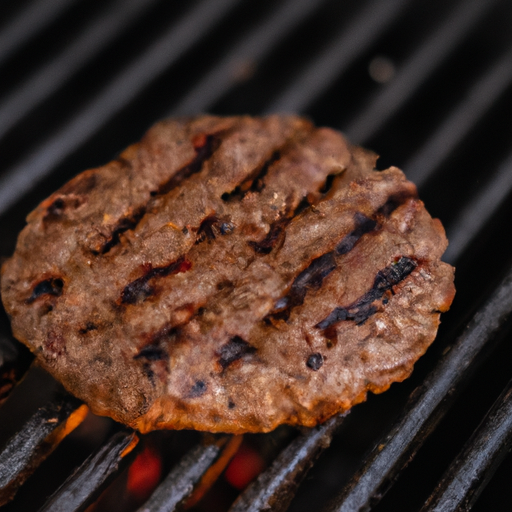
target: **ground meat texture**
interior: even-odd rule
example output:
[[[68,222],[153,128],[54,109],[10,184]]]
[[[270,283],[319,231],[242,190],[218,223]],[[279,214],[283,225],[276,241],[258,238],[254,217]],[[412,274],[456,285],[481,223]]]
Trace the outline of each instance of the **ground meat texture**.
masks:
[[[441,312],[448,310],[454,295],[453,268],[440,261],[447,243],[441,223],[428,215],[413,186],[398,168],[375,171],[376,155],[348,144],[341,134],[294,116],[272,116],[265,118],[204,116],[163,121],[151,128],[141,142],[129,147],[112,163],[80,174],[39,205],[28,217],[28,224],[20,235],[14,256],[3,265],[2,298],[16,337],[30,347],[42,365],[96,413],[109,416],[144,432],[162,428],[186,428],[233,433],[270,431],[280,424],[315,425],[365,399],[368,391],[379,393],[406,377],[435,337]]]

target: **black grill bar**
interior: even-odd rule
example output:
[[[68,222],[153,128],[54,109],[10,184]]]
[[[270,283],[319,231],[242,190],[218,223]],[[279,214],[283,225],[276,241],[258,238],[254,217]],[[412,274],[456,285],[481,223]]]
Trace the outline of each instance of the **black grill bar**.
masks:
[[[214,442],[204,445],[199,444],[188,452],[171,471],[164,480],[157,488],[148,501],[140,508],[138,512],[171,512],[179,510],[183,510],[182,506],[189,499],[193,492],[200,484],[205,474],[215,463],[222,455],[224,450],[229,448],[230,441],[234,440],[232,436],[222,436]]]
[[[448,262],[452,263],[459,259],[480,230],[490,219],[503,202],[512,189],[512,154],[509,154],[495,173],[492,179],[478,194],[478,195],[470,200],[467,205],[458,215],[447,230],[447,233],[450,243],[444,255],[443,259]]]
[[[385,3],[377,0],[371,3],[352,21],[348,27],[341,31],[337,38],[329,44],[328,48],[294,79],[291,85],[280,94],[265,111],[268,114],[276,112],[293,112],[304,111],[311,102],[322,94],[337,76],[341,75],[346,68],[360,55],[364,52],[379,35],[397,18],[409,2],[401,0],[392,0]]]
[[[0,65],[6,59],[18,48],[34,36],[41,30],[48,25],[64,11],[73,5],[70,0],[42,0],[38,1],[34,1],[27,7],[14,19],[5,24],[3,29],[0,33]]]
[[[441,485],[432,496],[428,510],[446,511],[457,510],[469,510],[472,506],[502,461],[510,451],[512,446],[512,383],[509,383],[484,419],[482,423],[442,479]]]
[[[342,422],[345,415],[340,415],[328,420],[325,424],[307,431],[292,441],[279,455],[268,469],[260,475],[257,479],[234,503],[228,512],[261,512],[266,511],[281,512],[286,510],[301,482],[318,457],[330,444],[333,435]]]
[[[189,49],[233,7],[237,4],[237,0],[203,0],[193,10],[176,23],[171,25],[168,31],[157,40],[104,88],[98,96],[59,130],[18,164],[8,170],[0,179],[0,214],[4,213],[7,209],[19,200],[55,167],[76,149],[114,115],[127,105],[148,83],[159,75]]]
[[[278,41],[285,36],[325,1],[303,0],[289,0],[284,3],[265,21],[244,38],[243,42],[234,46],[233,50],[219,63],[181,100],[177,106],[172,109],[170,115],[188,115],[207,110],[213,103],[229,91],[238,81],[236,69],[242,62],[249,62],[256,63],[266,53],[276,46]]]
[[[81,410],[75,417],[73,422],[69,422],[71,416],[81,405],[80,401],[69,395],[63,395],[38,410],[10,440],[0,453],[0,506],[10,500],[18,489],[39,465],[56,447],[71,428],[77,426],[84,415]]]
[[[120,471],[132,460],[134,453],[133,448],[138,444],[138,436],[132,432],[122,431],[115,434],[80,466],[49,499],[39,512],[81,512],[99,496],[101,492],[115,476]]]
[[[459,5],[440,27],[426,40],[402,66],[402,68],[387,87],[374,98],[368,105],[344,130],[350,140],[356,143],[361,143],[367,140],[383,126],[388,119],[398,111],[433,71],[465,37],[486,10],[494,4],[496,0],[487,1],[475,0],[469,2],[463,0]]]
[[[27,370],[32,360],[30,353],[23,345],[14,342],[5,336],[0,335],[0,406],[7,399],[14,387]]]
[[[440,361],[434,370],[413,393],[401,417],[381,439],[329,510],[333,512],[351,512],[369,507],[377,498],[383,495],[398,474],[414,456],[428,435],[435,427],[447,411],[462,386],[468,379],[478,363],[482,362],[486,354],[482,354],[482,349],[499,330],[512,310],[512,268],[489,300],[475,315],[464,332]]]
[[[424,145],[404,166],[407,171],[407,176],[420,187],[425,183],[432,173],[449,154],[483,115],[487,112],[505,90],[512,82],[512,48],[509,48],[484,76],[473,85],[467,96],[466,100],[460,103]]]
[[[139,0],[119,0],[106,12],[99,13],[97,19],[92,21],[85,31],[78,36],[75,41],[64,48],[62,52],[40,70],[36,72],[11,94],[4,99],[0,105],[0,138],[31,110],[53,93],[78,70],[84,67],[96,54],[113,40],[135,20],[141,14],[144,9],[148,9],[156,0],[143,1]]]
[[[471,437],[442,478],[441,482],[420,512],[450,512],[470,510],[483,489],[512,447],[512,382],[509,383],[475,432]]]

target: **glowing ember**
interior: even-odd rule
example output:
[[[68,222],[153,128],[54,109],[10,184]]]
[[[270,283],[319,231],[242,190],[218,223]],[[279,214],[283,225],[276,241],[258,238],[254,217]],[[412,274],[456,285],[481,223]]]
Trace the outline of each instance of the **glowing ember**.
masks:
[[[265,462],[258,452],[249,446],[243,444],[238,451],[227,468],[225,474],[226,479],[234,488],[241,490],[245,488],[252,480],[258,476],[265,467]]]
[[[145,447],[143,451],[137,456],[128,471],[127,488],[128,492],[138,501],[146,501],[160,481],[162,470],[162,460],[160,455],[151,447]]]

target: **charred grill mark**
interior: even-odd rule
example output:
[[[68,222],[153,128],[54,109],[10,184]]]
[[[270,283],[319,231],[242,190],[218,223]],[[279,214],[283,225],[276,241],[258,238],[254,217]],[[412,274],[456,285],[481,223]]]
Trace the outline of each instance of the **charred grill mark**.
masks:
[[[309,289],[317,289],[321,287],[324,278],[332,272],[336,267],[334,252],[329,252],[313,260],[311,264],[303,271],[298,276],[293,282],[288,295],[278,300],[275,305],[273,312],[268,316],[268,320],[275,319],[288,320],[292,309],[303,304],[306,294]]]
[[[239,201],[243,199],[248,192],[256,192],[258,193],[262,191],[264,187],[264,178],[267,174],[270,166],[281,158],[281,150],[275,150],[269,159],[265,161],[261,167],[255,169],[243,182],[230,192],[222,194],[221,199],[226,202],[237,200]]]
[[[121,304],[136,304],[142,302],[155,293],[155,288],[151,285],[150,281],[155,278],[160,278],[187,271],[191,268],[192,264],[182,256],[177,260],[168,265],[162,267],[150,268],[145,275],[129,283],[122,291],[120,300]]]
[[[247,342],[238,336],[234,336],[227,343],[222,346],[218,354],[220,356],[218,361],[223,371],[236,360],[240,359],[246,355],[251,354],[256,352],[256,348],[252,346]]]
[[[353,303],[348,306],[335,308],[325,319],[318,323],[315,327],[319,329],[325,330],[337,323],[342,321],[349,320],[353,321],[360,326],[362,324],[379,309],[375,302],[381,299],[387,291],[392,290],[393,287],[402,281],[416,268],[417,263],[409,257],[401,257],[398,261],[378,272],[371,289]]]
[[[220,145],[221,140],[215,135],[203,135],[195,137],[193,144],[196,155],[191,162],[179,170],[168,180],[159,186],[158,190],[150,192],[150,196],[153,197],[166,194],[177,186],[188,177],[199,172],[202,168],[204,162],[210,158],[214,152]],[[148,209],[147,204],[138,208],[134,213],[119,220],[113,230],[110,239],[105,242],[101,247],[99,251],[95,251],[95,254],[106,254],[115,246],[119,244],[121,235],[127,231],[134,230],[145,215]]]
[[[35,286],[31,295],[26,301],[27,304],[30,304],[40,297],[44,295],[48,295],[58,297],[62,295],[64,284],[63,280],[60,278],[50,278],[40,282]]]
[[[92,251],[96,254],[106,254],[115,246],[119,244],[121,235],[127,231],[134,230],[140,221],[144,216],[146,212],[146,206],[138,208],[132,215],[120,219],[116,225],[109,240],[102,245],[99,251]]]
[[[207,161],[219,147],[221,143],[221,139],[219,138],[219,134],[203,134],[196,137],[193,142],[194,148],[196,155],[192,161],[172,176],[169,180],[162,184],[160,186],[157,191],[152,191],[151,196],[164,195],[168,193],[186,179],[194,174],[200,172],[205,161]]]
[[[378,225],[377,221],[369,218],[359,212],[357,212],[354,217],[356,228],[350,233],[344,237],[336,247],[335,251],[337,255],[341,255],[346,254],[352,250],[355,245],[363,235],[376,229]]]
[[[382,217],[387,218],[393,211],[412,197],[409,192],[391,195],[371,219],[359,211],[354,214],[355,228],[340,241],[334,250],[323,255],[313,260],[308,267],[299,274],[292,284],[288,295],[275,302],[274,310],[263,320],[268,324],[275,320],[288,320],[292,309],[303,304],[307,291],[311,289],[320,289],[324,279],[337,267],[336,257],[349,253],[364,235],[380,229]],[[357,324],[365,316],[357,318]]]

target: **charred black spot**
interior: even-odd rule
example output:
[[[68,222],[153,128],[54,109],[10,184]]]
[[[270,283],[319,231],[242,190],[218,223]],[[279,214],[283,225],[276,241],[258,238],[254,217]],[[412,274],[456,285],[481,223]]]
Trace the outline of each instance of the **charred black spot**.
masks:
[[[219,227],[221,235],[226,235],[231,233],[234,231],[235,227],[231,222],[222,222]]]
[[[346,307],[336,307],[325,319],[318,323],[315,327],[324,330],[339,322],[347,320],[352,320],[358,325],[362,324],[372,315],[378,310],[378,306],[374,302],[381,299],[388,290],[392,291],[392,287],[402,281],[416,268],[417,264],[415,261],[407,257],[401,257],[398,261],[378,272],[374,281],[372,288],[352,304]]]
[[[207,384],[203,381],[198,379],[192,387],[188,396],[191,398],[194,398],[202,396],[207,390]]]
[[[37,284],[34,288],[32,294],[29,299],[27,299],[26,303],[29,304],[33,303],[35,300],[44,295],[49,295],[57,297],[61,296],[63,291],[64,283],[61,278],[49,278]]]
[[[228,403],[228,407],[229,409],[233,409],[237,406],[236,405],[232,400],[229,400]]]
[[[311,206],[311,204],[308,200],[307,197],[303,197],[300,202],[296,209],[295,208],[294,216],[297,216],[307,209]]]
[[[85,327],[78,330],[80,334],[85,334],[91,331],[96,330],[98,329],[97,325],[92,322],[87,322]]]
[[[404,204],[411,198],[417,198],[417,194],[412,194],[407,191],[403,191],[389,196],[385,204],[379,209],[377,213],[386,217],[389,217],[390,214],[400,206]]]
[[[337,245],[335,250],[338,255],[346,254],[352,250],[355,245],[363,235],[376,229],[377,225],[376,221],[365,216],[364,214],[358,212],[354,215],[354,219],[356,226],[354,230],[343,238],[341,242]]]
[[[168,358],[168,354],[162,347],[155,345],[149,345],[142,348],[134,357],[135,360],[140,359],[144,359],[148,361],[159,361],[164,360],[165,362]]]
[[[318,353],[312,353],[308,358],[306,362],[306,366],[312,370],[317,371],[322,367],[323,363],[323,358],[322,354]]]
[[[214,216],[210,216],[202,221],[198,230],[195,243],[198,244],[206,240],[209,242],[216,238],[215,233],[213,227],[218,223],[218,219]]]
[[[252,346],[247,342],[238,336],[234,336],[229,341],[229,342],[222,346],[218,354],[220,357],[218,361],[224,371],[231,363],[239,359],[240,359],[246,355],[256,352],[256,348]]]
[[[329,174],[326,178],[325,182],[321,189],[319,191],[320,193],[325,194],[330,190],[331,190],[334,180],[334,178],[339,174]]]
[[[57,218],[61,216],[65,208],[65,203],[63,199],[59,197],[53,201],[51,205],[48,207],[43,220],[47,220]]]
[[[182,256],[177,260],[168,265],[162,267],[150,268],[145,275],[129,283],[122,291],[120,300],[122,304],[136,304],[142,302],[155,293],[155,288],[150,283],[151,279],[165,277],[174,274],[187,271],[191,268],[191,263]]]
[[[189,232],[188,228],[186,226],[182,228],[182,233],[184,234],[188,234]]]

